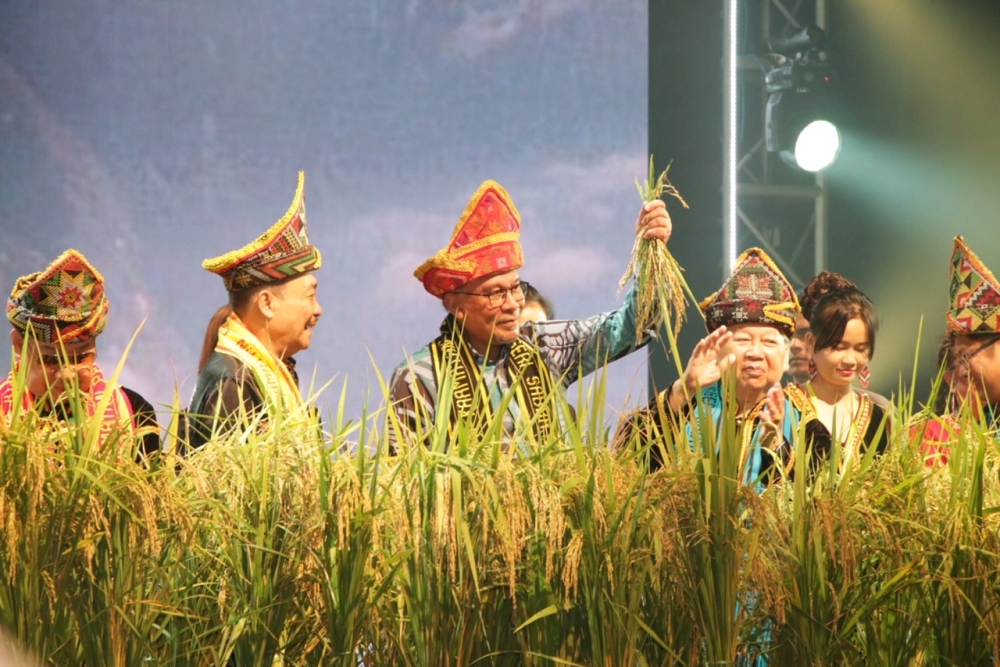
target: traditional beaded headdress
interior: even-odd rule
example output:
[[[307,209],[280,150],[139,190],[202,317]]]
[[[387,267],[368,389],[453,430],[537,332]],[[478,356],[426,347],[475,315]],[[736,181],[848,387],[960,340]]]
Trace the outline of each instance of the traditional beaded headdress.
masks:
[[[451,291],[455,290],[476,279],[492,273],[520,268],[524,263],[522,249],[519,241],[520,215],[504,188],[493,180],[487,180],[479,187],[457,223],[448,245],[416,269],[414,276],[422,281],[426,290],[439,298]]]
[[[103,277],[77,250],[69,249],[63,253],[43,271],[23,276],[17,280],[7,303],[7,319],[24,335],[29,327],[39,342],[52,344],[86,342],[98,336],[105,328],[109,311],[109,303],[106,297]]]
[[[800,307],[794,289],[771,259],[761,248],[751,248],[740,255],[730,276],[721,289],[704,300],[699,306],[705,315],[707,328],[711,332],[723,325],[729,326],[741,324],[771,324],[790,336],[794,333],[796,320]]]
[[[251,243],[242,248],[203,262],[203,268],[222,276],[227,291],[234,292],[268,283],[277,282],[293,276],[321,268],[321,255],[318,249],[309,243],[304,200],[304,172],[300,172],[297,189],[292,203],[285,215],[266,232]]]
[[[971,335],[1000,333],[1000,284],[989,269],[985,267],[978,257],[959,236],[955,238],[953,253],[951,259],[950,306],[946,316],[949,333]]]

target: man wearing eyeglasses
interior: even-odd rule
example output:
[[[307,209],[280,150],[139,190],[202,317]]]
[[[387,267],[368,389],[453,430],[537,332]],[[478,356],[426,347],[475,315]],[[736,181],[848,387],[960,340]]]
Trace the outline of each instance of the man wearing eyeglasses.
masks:
[[[544,441],[559,418],[552,401],[554,393],[606,363],[632,352],[649,340],[649,335],[637,344],[635,333],[635,301],[631,291],[620,309],[582,320],[564,320],[519,324],[518,319],[524,303],[524,286],[517,271],[524,263],[519,239],[520,215],[506,191],[495,181],[486,181],[478,188],[456,226],[449,244],[414,272],[429,293],[441,299],[449,314],[441,325],[439,337],[400,364],[389,383],[395,418],[389,421],[390,442],[417,440],[429,445],[439,401],[447,401],[450,434],[463,420],[484,435],[501,411],[503,438],[508,438],[517,431]],[[648,239],[669,240],[671,221],[662,200],[643,205],[635,230]],[[450,388],[449,396],[442,395],[441,386]]]
[[[103,277],[80,252],[70,249],[61,254],[47,269],[22,277],[16,282],[7,304],[7,317],[13,326],[11,333],[15,362],[10,374],[0,385],[0,412],[8,426],[16,414],[24,415],[33,409],[43,418],[53,418],[58,422],[74,422],[78,416],[89,419],[102,409],[99,439],[101,443],[123,433],[141,438],[138,451],[150,454],[161,445],[153,406],[136,392],[116,384],[105,377],[97,363],[97,338],[106,326],[110,306],[105,294]],[[74,410],[86,410],[86,415],[75,415]]]
[[[1000,283],[961,237],[956,237],[951,261],[950,306],[946,317],[949,334],[952,338],[951,354],[954,361],[952,391],[960,397],[966,395],[974,400],[973,409],[979,414],[991,420],[999,416],[997,410],[1000,405],[1000,346],[996,345],[1000,338]]]

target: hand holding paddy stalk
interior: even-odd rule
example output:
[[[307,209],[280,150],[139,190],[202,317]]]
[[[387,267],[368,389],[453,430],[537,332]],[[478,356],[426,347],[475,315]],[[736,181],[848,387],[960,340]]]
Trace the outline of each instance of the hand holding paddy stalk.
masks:
[[[660,199],[644,203],[640,211],[636,226],[636,235],[644,240],[659,240],[666,244],[672,232],[672,222],[664,202]]]
[[[636,281],[637,309],[636,327],[638,340],[642,339],[647,331],[661,315],[665,321],[673,319],[672,333],[675,338],[682,324],[686,307],[685,292],[690,293],[690,289],[682,277],[682,270],[667,249],[666,242],[670,234],[670,219],[661,198],[665,193],[675,197],[688,209],[687,204],[667,177],[669,167],[656,178],[651,155],[648,178],[643,185],[636,184],[644,203],[637,228],[637,234],[630,262],[619,284],[620,290],[634,277]],[[645,218],[661,209],[668,228],[665,237],[654,231],[650,233],[650,223],[644,223]]]

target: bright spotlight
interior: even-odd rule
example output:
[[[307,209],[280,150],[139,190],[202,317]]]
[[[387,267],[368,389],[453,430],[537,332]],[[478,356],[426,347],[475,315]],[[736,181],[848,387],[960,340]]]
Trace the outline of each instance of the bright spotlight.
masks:
[[[840,150],[840,135],[835,124],[835,75],[824,51],[819,46],[826,40],[819,28],[813,27],[812,40],[800,39],[794,43],[796,49],[792,57],[773,53],[778,62],[766,75],[766,87],[769,94],[766,111],[765,138],[768,152],[777,152],[785,162],[807,171],[821,171],[833,163]]]
[[[825,120],[817,120],[809,123],[799,134],[795,143],[794,160],[797,166],[806,171],[813,172],[821,171],[831,165],[836,159],[839,153],[841,144],[840,133],[834,124]]]

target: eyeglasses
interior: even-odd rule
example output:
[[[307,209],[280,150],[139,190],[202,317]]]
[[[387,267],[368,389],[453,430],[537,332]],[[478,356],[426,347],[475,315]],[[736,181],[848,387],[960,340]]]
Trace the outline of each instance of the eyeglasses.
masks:
[[[1000,336],[992,337],[994,338],[970,351],[960,354],[958,358],[964,365],[969,366],[971,358],[1000,341]]]
[[[67,366],[77,366],[89,364],[93,358],[93,352],[88,352],[79,354],[62,357],[58,355],[39,355],[39,360],[40,364],[46,367],[51,368]]]
[[[477,296],[487,298],[490,308],[500,308],[506,301],[508,293],[513,297],[515,301],[522,301],[524,298],[524,291],[528,286],[527,281],[520,281],[510,288],[500,288],[487,293],[463,292],[456,290],[452,293]]]
[[[36,353],[36,358],[41,365],[46,367],[53,368],[67,366],[73,366],[88,365],[94,361],[95,349],[91,348],[83,351],[54,354],[44,354],[40,352]]]

